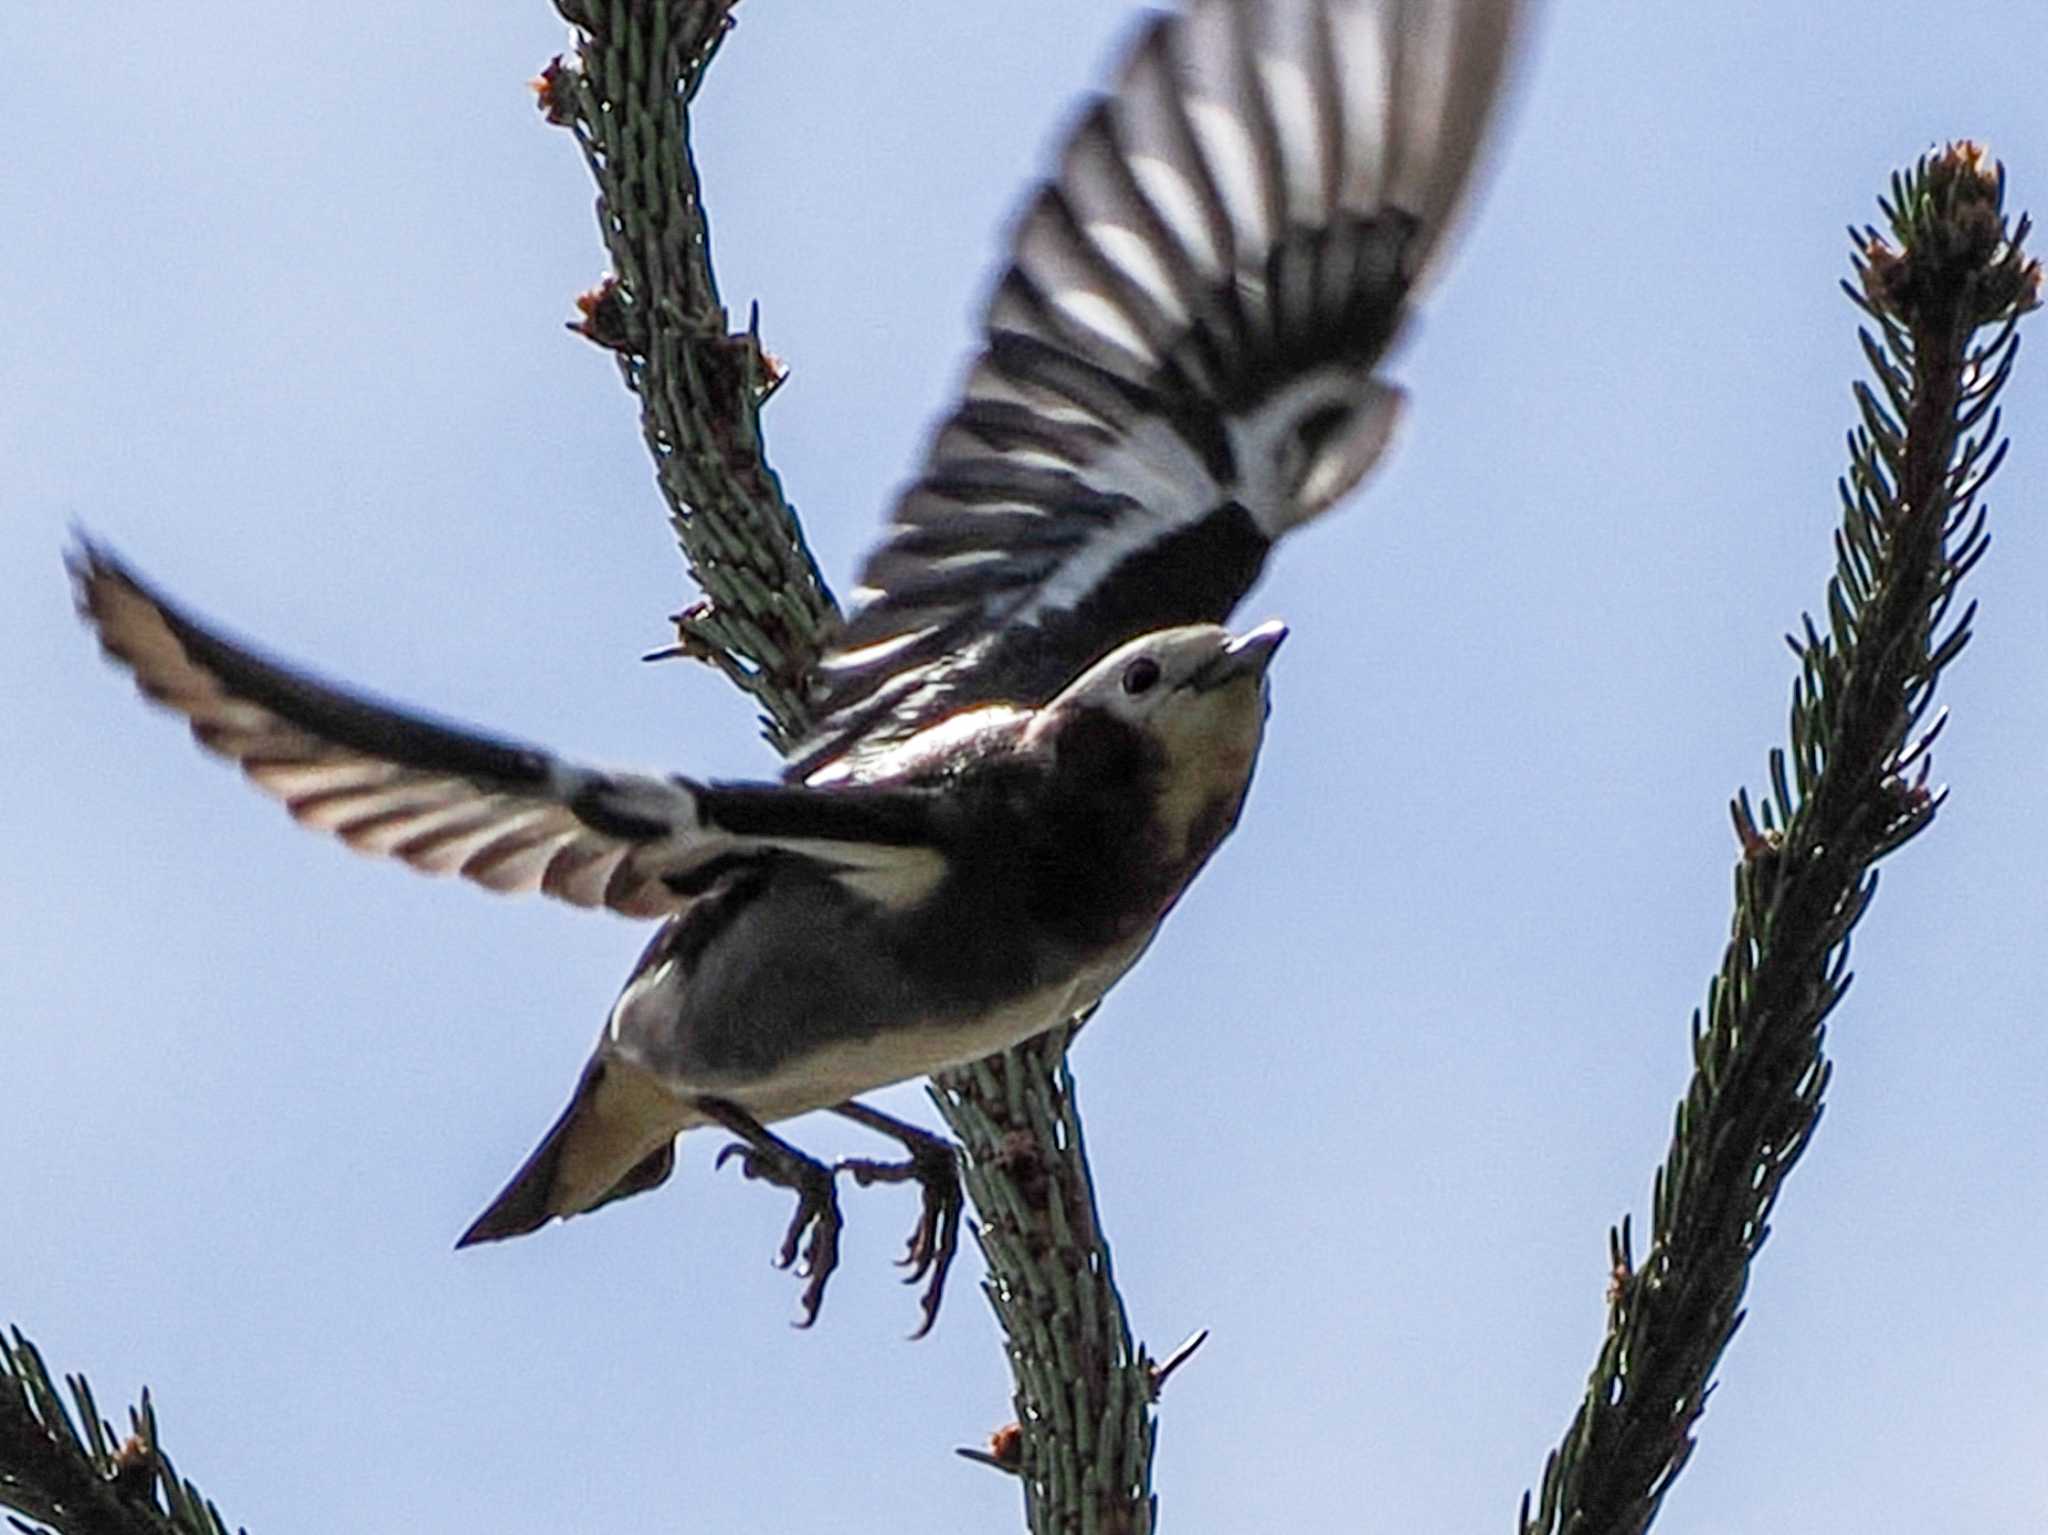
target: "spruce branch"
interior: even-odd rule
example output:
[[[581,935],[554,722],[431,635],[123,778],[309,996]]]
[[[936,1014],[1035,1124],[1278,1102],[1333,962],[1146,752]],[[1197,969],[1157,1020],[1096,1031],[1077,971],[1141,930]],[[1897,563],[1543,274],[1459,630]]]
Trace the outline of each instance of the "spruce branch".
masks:
[[[1938,677],[1967,645],[1975,604],[1954,612],[1957,587],[1988,546],[1980,492],[2004,455],[1996,399],[2016,359],[2018,318],[2038,304],[2041,268],[2024,250],[2029,220],[2005,218],[2003,172],[1975,145],[1960,142],[1895,176],[1881,207],[1889,231],[1854,230],[1856,283],[1843,285],[1874,325],[1859,334],[1875,382],[1860,382],[1825,622],[1808,617],[1789,642],[1801,665],[1792,693],[1789,746],[1770,753],[1768,797],[1738,793],[1731,808],[1739,846],[1732,939],[1691,1030],[1696,1071],[1678,1110],[1671,1149],[1654,1182],[1650,1243],[1638,1264],[1629,1220],[1612,1232],[1608,1329],[1582,1403],[1519,1520],[1524,1535],[1631,1535],[1647,1528],[1691,1452],[1715,1364],[1741,1321],[1740,1301],[1782,1183],[1814,1133],[1831,1068],[1823,1049],[1825,1020],[1848,988],[1849,934],[1876,894],[1876,864],[1932,822],[1944,793],[1929,788],[1930,748],[1943,723],[1930,715]]]
[[[764,733],[780,752],[793,745],[804,724],[803,678],[837,612],[765,452],[758,413],[783,376],[760,342],[756,316],[735,332],[718,293],[689,131],[689,103],[730,27],[732,0],[558,0],[557,9],[575,27],[575,54],[554,59],[535,82],[543,114],[572,132],[598,188],[597,216],[613,273],[577,301],[583,318],[571,327],[616,354],[624,380],[641,401],[642,429],[685,561],[706,597],[675,616],[678,653],[715,664],[765,709]]]
[[[1067,1531],[1139,1532],[1152,1530],[1157,1514],[1149,1478],[1156,1439],[1155,1402],[1166,1373],[1133,1341],[1102,1229],[1065,1050],[1078,1023],[936,1079],[930,1092],[966,1154],[968,1192],[981,1219],[976,1235],[990,1272],[984,1288],[1005,1335],[1016,1391],[1016,1437],[1003,1436],[1015,1459],[1004,1463],[1023,1483],[1028,1528],[1036,1535]]]
[[[599,188],[598,217],[614,273],[578,303],[585,316],[575,329],[618,352],[623,379],[641,400],[643,429],[687,564],[707,598],[679,615],[676,653],[710,661],[762,705],[768,740],[786,753],[808,721],[802,680],[837,620],[836,608],[765,454],[759,416],[781,373],[759,344],[757,316],[734,335],[713,278],[706,220],[689,134],[689,105],[731,21],[734,0],[555,0],[574,30],[573,54],[556,59],[536,82],[544,114],[573,132]],[[1152,1365],[1133,1341],[1100,1227],[1065,1051],[1070,1032],[1061,1030],[938,1079],[932,1096],[962,1148],[989,1274],[984,1287],[1004,1329],[1014,1373],[1027,1518],[1032,1531],[1142,1532],[1151,1529]]]
[[[161,1449],[154,1411],[147,1390],[129,1414],[131,1429],[124,1438],[102,1417],[84,1376],[66,1376],[69,1407],[36,1347],[16,1328],[10,1338],[0,1338],[0,1506],[33,1521],[10,1518],[9,1523],[21,1531],[50,1530],[66,1535],[228,1535],[218,1510],[190,1483],[181,1479]]]

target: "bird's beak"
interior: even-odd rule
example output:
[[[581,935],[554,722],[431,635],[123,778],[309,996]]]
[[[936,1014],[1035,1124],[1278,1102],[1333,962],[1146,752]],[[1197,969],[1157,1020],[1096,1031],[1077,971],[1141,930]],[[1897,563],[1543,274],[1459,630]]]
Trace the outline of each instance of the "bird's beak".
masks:
[[[1206,691],[1242,678],[1261,676],[1289,630],[1280,621],[1269,621],[1232,640],[1211,660],[1192,676],[1190,683],[1199,691]]]

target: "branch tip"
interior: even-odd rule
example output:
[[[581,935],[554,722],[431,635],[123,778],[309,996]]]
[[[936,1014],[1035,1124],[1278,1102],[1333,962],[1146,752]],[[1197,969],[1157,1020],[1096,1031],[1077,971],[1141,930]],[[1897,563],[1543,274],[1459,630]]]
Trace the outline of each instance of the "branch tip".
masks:
[[[572,122],[575,111],[573,82],[575,71],[573,62],[559,53],[528,83],[536,98],[536,106],[546,121],[554,126],[565,126]]]
[[[1652,1223],[1642,1264],[1631,1263],[1629,1222],[1611,1232],[1607,1333],[1576,1415],[1521,1512],[1523,1535],[1645,1531],[1694,1447],[1693,1432],[1712,1390],[1712,1372],[1743,1319],[1738,1307],[1779,1190],[1818,1126],[1831,1067],[1823,1051],[1825,1021],[1847,990],[1850,933],[1875,897],[1878,864],[1931,824],[1946,792],[1930,789],[1931,751],[1946,716],[1920,729],[1939,677],[1968,644],[1974,607],[1949,620],[1954,591],[1987,547],[1979,494],[2002,456],[1994,398],[2012,372],[2018,318],[2039,303],[2041,268],[2024,247],[2030,224],[2004,214],[2005,174],[1979,144],[1959,140],[1895,176],[1880,207],[1889,231],[1854,230],[1850,298],[1877,323],[1858,338],[1874,380],[1852,390],[1860,425],[1851,430],[1823,624],[1808,615],[1788,641],[1798,660],[1787,743],[1767,755],[1768,794],[1736,793],[1729,810],[1740,852],[1732,933],[1691,1034],[1696,1071],[1677,1109],[1671,1147],[1653,1182]]]

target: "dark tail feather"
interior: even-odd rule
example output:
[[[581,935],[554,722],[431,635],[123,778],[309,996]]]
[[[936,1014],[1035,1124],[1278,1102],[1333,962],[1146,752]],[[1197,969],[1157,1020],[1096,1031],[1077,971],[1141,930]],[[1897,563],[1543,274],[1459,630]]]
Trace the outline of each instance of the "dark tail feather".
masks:
[[[554,1217],[567,1217],[660,1185],[673,1171],[675,1155],[673,1134],[664,1138],[656,1149],[628,1165],[625,1172],[593,1197],[565,1184],[564,1156],[588,1163],[593,1156],[602,1156],[623,1127],[608,1121],[598,1097],[607,1069],[601,1060],[588,1066],[570,1103],[542,1141],[492,1203],[458,1239],[457,1248],[531,1233]]]
[[[550,1201],[565,1140],[578,1106],[574,1101],[536,1149],[491,1204],[456,1241],[458,1248],[530,1233],[546,1223],[556,1213]]]

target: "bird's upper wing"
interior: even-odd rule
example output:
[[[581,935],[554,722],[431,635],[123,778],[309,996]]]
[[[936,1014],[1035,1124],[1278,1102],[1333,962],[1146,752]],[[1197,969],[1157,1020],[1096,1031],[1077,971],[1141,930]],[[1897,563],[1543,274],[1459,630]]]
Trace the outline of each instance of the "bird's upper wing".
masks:
[[[735,859],[793,855],[814,860],[852,888],[887,903],[914,900],[943,876],[943,855],[933,844],[934,797],[905,790],[820,791],[771,785],[705,785],[678,778],[611,772],[569,764],[546,752],[456,728],[334,688],[253,653],[196,622],[154,592],[103,548],[85,542],[69,558],[79,606],[108,654],[132,672],[142,693],[185,716],[202,746],[231,760],[303,824],[331,832],[356,850],[398,858],[428,873],[461,875],[497,892],[538,891],[578,905],[649,918],[678,911]]]
[[[1377,458],[1393,422],[1399,392],[1373,376],[1468,180],[1507,53],[1517,0],[1192,0],[1183,14],[1153,19],[1141,32],[1110,93],[1085,109],[1050,180],[1025,207],[985,320],[986,344],[862,575],[857,607],[814,675],[817,729],[793,762],[792,777],[860,776],[860,762],[941,715],[991,699],[1036,706],[1115,644],[1156,627],[1224,619],[1255,579],[1273,540],[1350,489]]]

